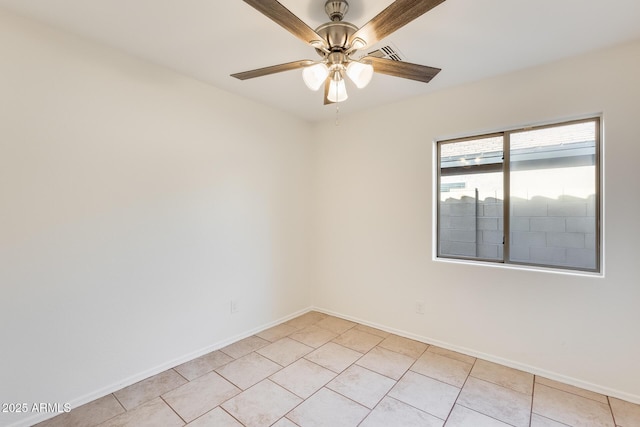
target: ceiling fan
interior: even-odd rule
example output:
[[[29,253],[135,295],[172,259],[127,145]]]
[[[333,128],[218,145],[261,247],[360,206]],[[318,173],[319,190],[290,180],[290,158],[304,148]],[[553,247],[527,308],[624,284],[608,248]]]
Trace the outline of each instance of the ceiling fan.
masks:
[[[342,20],[350,7],[347,0],[326,0],[325,11],[331,20],[314,30],[276,0],[242,0],[315,49],[320,56],[320,60],[301,60],[233,74],[230,76],[243,80],[296,69],[303,68],[303,81],[312,90],[319,90],[324,83],[324,104],[342,102],[348,98],[345,83],[345,74],[360,88],[367,86],[374,72],[428,83],[441,69],[372,56],[357,59],[352,56],[358,50],[374,44],[440,4],[446,0],[396,0],[361,28]]]

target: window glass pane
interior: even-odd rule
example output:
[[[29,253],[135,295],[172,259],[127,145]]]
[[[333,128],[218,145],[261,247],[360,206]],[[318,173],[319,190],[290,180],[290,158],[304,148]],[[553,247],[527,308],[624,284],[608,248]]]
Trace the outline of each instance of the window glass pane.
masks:
[[[509,257],[511,261],[540,265],[588,269],[597,269],[596,226],[597,186],[596,151],[596,121],[578,123],[510,133],[510,240]]]
[[[498,136],[469,140],[440,143],[440,187],[438,227],[439,231],[438,254],[445,256],[498,260],[503,260],[503,184],[502,169],[503,159],[503,136]]]

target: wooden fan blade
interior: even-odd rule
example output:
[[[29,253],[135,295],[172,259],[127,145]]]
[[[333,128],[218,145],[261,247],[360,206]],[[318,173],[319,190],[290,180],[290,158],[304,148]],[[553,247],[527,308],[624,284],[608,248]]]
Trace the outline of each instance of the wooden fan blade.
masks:
[[[375,72],[403,78],[410,79],[422,82],[427,83],[441,71],[441,69],[415,64],[387,59],[368,56],[362,59],[362,61],[369,61],[374,68]]]
[[[308,44],[320,43],[324,47],[326,44],[322,37],[290,11],[276,0],[242,0],[272,20],[298,38]]]
[[[402,27],[445,1],[446,0],[397,0],[390,5],[357,31],[351,38],[352,43],[359,38],[368,46],[374,44]]]
[[[305,67],[314,64],[314,61],[308,60],[297,61],[288,63],[271,66],[253,70],[232,74],[231,76],[241,80],[245,80],[253,78],[281,72],[288,71]]]
[[[329,100],[328,98],[330,86],[330,78],[327,78],[324,89],[324,105],[326,105],[333,104],[334,102]]]

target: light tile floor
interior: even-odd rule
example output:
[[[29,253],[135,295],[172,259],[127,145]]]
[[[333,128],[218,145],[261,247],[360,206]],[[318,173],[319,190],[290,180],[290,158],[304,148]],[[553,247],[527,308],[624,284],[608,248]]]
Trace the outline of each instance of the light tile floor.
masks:
[[[146,426],[235,427],[348,427],[352,426],[369,427],[473,427],[640,426],[640,406],[472,357],[391,334],[346,320],[316,312],[311,312],[135,384],[42,423],[40,427]]]

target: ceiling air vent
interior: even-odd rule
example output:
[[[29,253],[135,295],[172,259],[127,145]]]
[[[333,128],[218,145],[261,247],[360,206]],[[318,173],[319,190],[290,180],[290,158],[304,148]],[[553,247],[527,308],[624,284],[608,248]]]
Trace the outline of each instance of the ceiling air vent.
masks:
[[[367,56],[370,56],[398,61],[403,61],[403,55],[401,55],[399,51],[395,46],[391,44],[386,45],[381,47],[377,49],[367,53]]]

